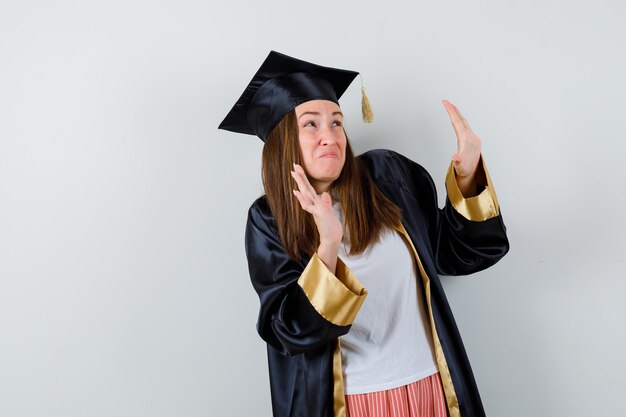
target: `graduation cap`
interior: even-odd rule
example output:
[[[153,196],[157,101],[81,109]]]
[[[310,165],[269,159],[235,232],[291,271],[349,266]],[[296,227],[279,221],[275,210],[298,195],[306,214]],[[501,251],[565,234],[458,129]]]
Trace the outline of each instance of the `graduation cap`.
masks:
[[[240,133],[256,135],[264,141],[268,135],[288,113],[301,103],[317,99],[333,101],[338,104],[338,100],[359,73],[352,71],[321,66],[294,58],[275,51],[271,51],[232,109],[217,128]],[[373,115],[362,85],[362,108],[364,121],[369,122],[373,121]]]

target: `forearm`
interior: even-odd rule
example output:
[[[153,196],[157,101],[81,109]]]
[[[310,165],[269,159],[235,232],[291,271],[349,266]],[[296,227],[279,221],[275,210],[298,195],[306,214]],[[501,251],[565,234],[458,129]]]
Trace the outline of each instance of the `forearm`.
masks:
[[[462,193],[463,197],[468,198],[478,195],[478,189],[474,174],[471,176],[461,177],[457,173],[455,177],[459,189]]]
[[[317,252],[318,256],[330,271],[334,274],[336,273],[336,268],[340,242],[321,242],[318,248]]]
[[[483,187],[487,184],[486,175],[482,161],[482,155],[479,159],[473,174],[466,176],[460,176],[454,169],[456,182],[461,193],[464,198],[469,198],[477,196],[481,192]]]

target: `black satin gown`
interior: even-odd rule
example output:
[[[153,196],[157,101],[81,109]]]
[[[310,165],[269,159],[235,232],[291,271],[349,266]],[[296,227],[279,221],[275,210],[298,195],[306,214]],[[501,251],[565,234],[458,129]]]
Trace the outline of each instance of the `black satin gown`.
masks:
[[[335,274],[330,273],[316,255],[295,261],[290,259],[280,242],[274,221],[264,196],[252,203],[248,215],[245,242],[251,280],[260,300],[257,330],[267,345],[273,417],[345,417],[339,337],[347,333],[368,293],[339,258]],[[358,161],[366,167],[379,189],[402,210],[403,218],[398,230],[409,242],[417,259],[431,319],[436,361],[441,376],[450,417],[477,417],[485,415],[474,377],[458,330],[438,275],[467,275],[484,269],[498,262],[510,249],[494,188],[482,157],[480,165],[486,179],[479,196],[464,199],[458,188],[451,165],[446,178],[447,199],[443,209],[438,209],[436,191],[432,178],[424,168],[398,153],[387,150],[373,150],[359,156]]]

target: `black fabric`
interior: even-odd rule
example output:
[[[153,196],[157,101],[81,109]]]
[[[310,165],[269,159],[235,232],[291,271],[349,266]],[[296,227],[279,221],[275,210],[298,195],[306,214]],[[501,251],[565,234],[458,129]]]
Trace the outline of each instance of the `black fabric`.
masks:
[[[240,133],[256,135],[264,141],[268,135],[284,117],[287,113],[299,105],[307,101],[319,99],[337,102],[356,76],[358,72],[322,66],[288,56],[275,51],[271,51],[238,100],[218,128]]]
[[[249,211],[245,239],[246,251],[252,283],[260,298],[260,310],[257,327],[260,336],[267,342],[272,404],[274,417],[333,417],[333,351],[337,338],[349,331],[350,326],[336,326],[319,315],[296,282],[310,259],[291,260],[281,245],[272,215],[264,197],[260,197],[252,205]],[[431,282],[431,299],[433,316],[458,399],[462,417],[477,417],[485,415],[479,394],[463,344],[438,275],[464,275],[479,271],[493,265],[508,252],[509,245],[501,215],[483,222],[474,222],[466,219],[454,209],[448,199],[443,209],[438,209],[436,191],[431,177],[423,167],[395,152],[386,150],[374,150],[359,156],[357,160],[367,168],[376,184],[387,197],[402,209],[403,223],[418,253]]]

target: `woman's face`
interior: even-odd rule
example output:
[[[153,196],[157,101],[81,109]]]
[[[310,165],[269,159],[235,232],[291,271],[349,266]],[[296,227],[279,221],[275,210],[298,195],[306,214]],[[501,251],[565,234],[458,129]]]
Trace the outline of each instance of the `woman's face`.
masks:
[[[302,158],[303,167],[308,176],[310,183],[318,193],[328,190],[333,181],[339,177],[345,161],[346,137],[343,126],[343,116],[339,107],[335,102],[324,100],[313,100],[301,104],[295,108],[298,126],[300,150]]]

